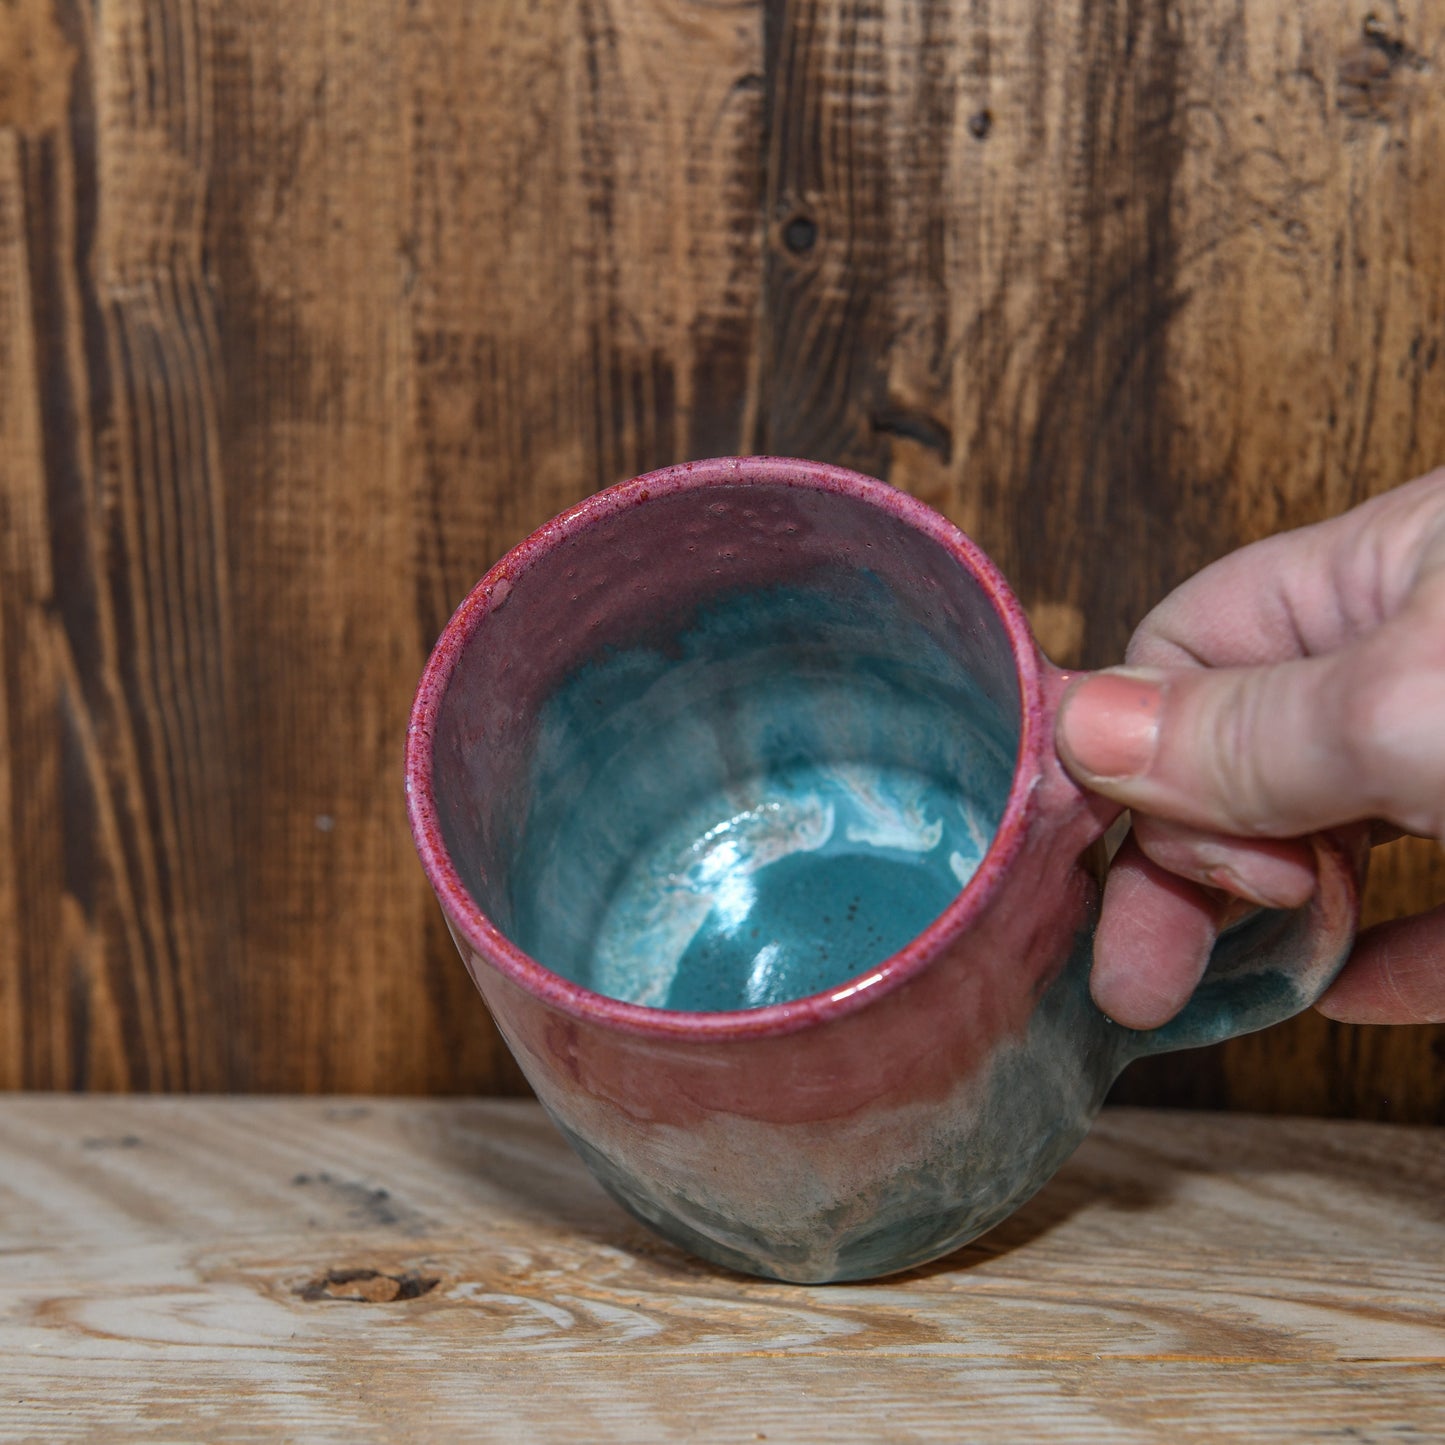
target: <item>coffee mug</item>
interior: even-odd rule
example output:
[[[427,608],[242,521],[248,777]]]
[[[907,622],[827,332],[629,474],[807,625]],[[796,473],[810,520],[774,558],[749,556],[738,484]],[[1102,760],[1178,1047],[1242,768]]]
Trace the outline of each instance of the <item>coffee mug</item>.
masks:
[[[1319,887],[1302,910],[1255,912],[1221,936],[1203,981],[1179,1016],[1153,1032],[1123,1028],[1095,1008],[1086,985],[1099,906],[1098,844],[1118,810],[1072,783],[1052,748],[1054,714],[1071,675],[1042,657],[1019,604],[992,563],[951,523],[907,494],[849,471],[805,461],[758,457],[706,460],[657,471],[597,494],[541,528],[488,571],[443,631],[419,685],[407,738],[406,781],[414,839],[455,941],[502,1034],[550,1116],[610,1193],[660,1234],[716,1264],[785,1281],[867,1279],[933,1260],[991,1228],[1036,1191],[1081,1141],[1119,1070],[1137,1056],[1211,1043],[1291,1016],[1321,995],[1348,953],[1358,916],[1354,866],[1337,840],[1315,838]]]

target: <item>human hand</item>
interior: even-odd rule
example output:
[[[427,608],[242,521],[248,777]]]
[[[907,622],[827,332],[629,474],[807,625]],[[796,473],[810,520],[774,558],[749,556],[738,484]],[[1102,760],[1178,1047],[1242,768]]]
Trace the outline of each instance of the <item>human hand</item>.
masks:
[[[1101,1010],[1132,1028],[1156,1028],[1183,1007],[1201,976],[1217,933],[1244,901],[1268,907],[1298,907],[1314,891],[1313,854],[1302,835],[1351,824],[1376,841],[1396,830],[1445,841],[1445,473],[1445,467],[1323,523],[1266,539],[1224,557],[1181,586],[1148,615],[1128,645],[1125,668],[1087,675],[1067,693],[1055,727],[1058,752],[1075,780],[1133,810],[1133,830],[1110,869],[1095,950],[1091,990]],[[1362,933],[1345,968],[1317,1006],[1329,1017],[1354,1022],[1445,1022],[1445,905]]]

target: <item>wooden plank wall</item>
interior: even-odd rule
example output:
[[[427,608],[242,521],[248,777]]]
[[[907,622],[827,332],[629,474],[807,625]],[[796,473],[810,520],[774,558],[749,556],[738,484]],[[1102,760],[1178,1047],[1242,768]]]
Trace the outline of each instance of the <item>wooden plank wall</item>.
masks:
[[[0,1086],[72,1089],[510,1091],[521,1086],[456,960],[410,850],[397,774],[412,682],[449,611],[499,551],[590,490],[672,459],[759,449],[838,459],[886,477],[949,513],[1000,560],[1058,660],[1108,663],[1149,605],[1203,562],[1248,539],[1333,512],[1445,460],[1445,0],[768,0],[350,0],[3,0],[0,35]],[[1312,1018],[1208,1053],[1158,1061],[1120,1086],[1129,1100],[1445,1120],[1445,1029],[1346,1029]],[[1423,906],[1445,893],[1440,849],[1401,843],[1376,868],[1371,916]]]

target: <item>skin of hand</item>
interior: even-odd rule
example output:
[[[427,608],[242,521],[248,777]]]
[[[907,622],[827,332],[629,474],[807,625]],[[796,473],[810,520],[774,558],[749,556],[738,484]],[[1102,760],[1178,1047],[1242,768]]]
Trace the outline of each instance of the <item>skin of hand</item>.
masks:
[[[1217,931],[1242,905],[1299,907],[1314,890],[1312,851],[1301,839],[1315,831],[1353,829],[1376,842],[1403,832],[1445,841],[1445,474],[1444,467],[1326,522],[1265,539],[1221,559],[1179,587],[1144,620],[1128,646],[1125,667],[1085,675],[1067,692],[1055,726],[1059,756],[1077,782],[1132,809],[1133,830],[1111,866],[1095,950],[1091,990],[1102,1011],[1132,1028],[1156,1028],[1183,1007],[1204,970]],[[1367,930],[1318,1008],[1329,1017],[1353,1022],[1445,1022],[1445,906]]]

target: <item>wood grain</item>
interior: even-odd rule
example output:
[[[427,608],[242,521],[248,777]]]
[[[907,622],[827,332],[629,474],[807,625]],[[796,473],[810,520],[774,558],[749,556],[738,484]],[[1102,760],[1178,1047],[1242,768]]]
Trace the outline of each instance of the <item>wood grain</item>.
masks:
[[[286,5],[277,0],[10,0],[0,23],[0,1086],[107,1089],[513,1091],[523,1086],[453,955],[408,843],[396,774],[410,691],[430,643],[465,590],[502,550],[588,491],[667,460],[753,449],[804,453],[869,469],[944,509],[998,558],[1059,661],[1112,662],[1146,609],[1203,562],[1248,539],[1338,511],[1445,458],[1445,0],[1404,8],[1315,0],[1285,9],[1261,0],[863,0],[684,0]],[[1445,1029],[1350,1030],[1313,1017],[1200,1055],[1150,1061],[1120,1084],[1131,1100],[1445,1121]],[[1404,842],[1378,859],[1369,916],[1412,911],[1445,898],[1445,854]]]
[[[559,1440],[834,1440],[847,1433],[885,1440],[1197,1441],[1433,1438],[1445,1428],[1445,1151],[1437,1129],[1112,1110],[1049,1187],[992,1234],[937,1266],[866,1286],[796,1287],[752,1280],[707,1268],[653,1238],[603,1196],[532,1103],[33,1098],[0,1104],[0,1436],[54,1440],[317,1438]]]

